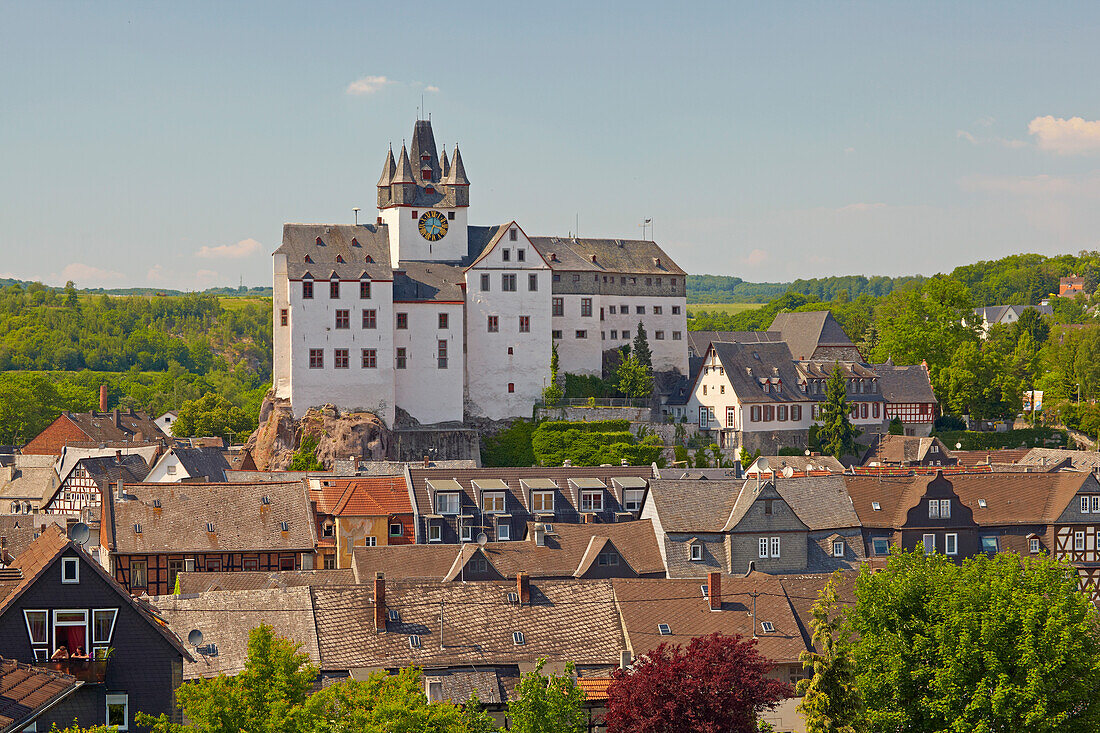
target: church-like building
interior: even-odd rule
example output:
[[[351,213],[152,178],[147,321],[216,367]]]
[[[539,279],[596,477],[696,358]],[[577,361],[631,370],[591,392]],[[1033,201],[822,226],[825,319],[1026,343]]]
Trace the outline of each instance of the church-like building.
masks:
[[[470,185],[459,148],[438,154],[430,120],[416,121],[410,147],[386,155],[377,188],[377,222],[357,225],[285,224],[282,245],[274,252],[274,378],[277,397],[290,399],[296,417],[321,404],[373,411],[392,427],[399,407],[422,425],[464,420],[468,417],[501,418],[527,416],[550,380],[551,343],[557,343],[561,373],[601,374],[604,351],[630,343],[640,323],[645,326],[655,370],[688,373],[685,274],[654,241],[568,237],[529,237],[516,221],[492,226],[469,226]]]

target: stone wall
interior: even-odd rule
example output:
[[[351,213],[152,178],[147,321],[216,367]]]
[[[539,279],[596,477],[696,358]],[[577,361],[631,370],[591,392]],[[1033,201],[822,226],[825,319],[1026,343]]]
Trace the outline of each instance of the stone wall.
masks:
[[[403,429],[394,431],[388,458],[400,461],[419,461],[426,455],[435,460],[448,460],[469,459],[475,461],[477,466],[481,466],[479,432],[470,428],[420,428],[418,429]]]
[[[627,420],[633,423],[643,422],[649,424],[653,411],[648,407],[596,407],[574,406],[559,406],[554,408],[540,407],[536,409],[536,418],[541,419],[576,421]]]

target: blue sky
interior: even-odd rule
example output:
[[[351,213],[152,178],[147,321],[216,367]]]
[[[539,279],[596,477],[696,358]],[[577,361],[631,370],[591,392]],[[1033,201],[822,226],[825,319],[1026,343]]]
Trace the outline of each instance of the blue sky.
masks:
[[[376,183],[387,145],[409,136],[422,94],[440,143],[460,142],[471,186],[470,222],[487,224],[516,219],[531,234],[566,234],[579,217],[581,235],[638,237],[642,219],[653,218],[656,238],[685,269],[765,281],[827,275],[931,273],[1016,252],[1058,253],[1100,248],[1100,5],[1093,3],[433,3],[404,3],[0,2],[0,274],[84,286],[202,287],[270,283],[270,258],[285,222],[350,223],[355,205],[372,218]]]

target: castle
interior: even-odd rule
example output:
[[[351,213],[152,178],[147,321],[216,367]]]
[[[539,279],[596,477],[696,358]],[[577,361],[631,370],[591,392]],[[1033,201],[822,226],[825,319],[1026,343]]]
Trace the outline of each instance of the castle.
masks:
[[[601,374],[604,351],[630,343],[640,323],[645,325],[655,371],[688,371],[685,274],[654,241],[568,237],[531,237],[515,221],[493,226],[471,226],[468,222],[470,184],[458,146],[438,154],[430,120],[416,121],[410,146],[395,159],[392,149],[386,154],[377,187],[377,222],[353,225],[285,224],[281,246],[274,253],[273,343],[275,397],[289,399],[296,417],[323,403],[374,412],[392,427],[398,407],[421,424],[528,416],[549,380],[552,343],[557,343],[561,373]]]

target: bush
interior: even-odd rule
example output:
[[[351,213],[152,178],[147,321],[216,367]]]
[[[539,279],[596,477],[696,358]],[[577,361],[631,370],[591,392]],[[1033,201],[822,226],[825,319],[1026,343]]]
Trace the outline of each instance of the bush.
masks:
[[[962,450],[991,450],[1022,447],[1048,447],[1048,440],[1054,440],[1059,448],[1067,444],[1066,432],[1045,427],[1040,427],[1020,430],[1012,430],[1005,432],[946,431],[933,433],[952,451],[957,443],[962,443]]]
[[[632,465],[641,465],[661,461],[662,448],[658,436],[647,436],[640,445],[635,435],[629,431],[629,422],[624,419],[586,422],[551,421],[541,423],[535,430],[531,440],[533,454],[539,465],[550,466],[560,465],[567,460],[578,466],[592,466],[604,464],[617,464],[625,460]]]
[[[606,380],[594,375],[579,375],[567,373],[564,375],[564,398],[602,398],[621,397],[622,393],[618,390],[614,380]]]
[[[934,429],[936,432],[959,431],[966,431],[966,424],[961,418],[953,415],[943,415],[936,418],[934,422]]]
[[[517,420],[506,429],[492,435],[485,436],[482,441],[481,452],[482,464],[487,467],[526,467],[535,465],[536,461],[532,447],[532,439],[535,429],[535,424],[527,420]]]

